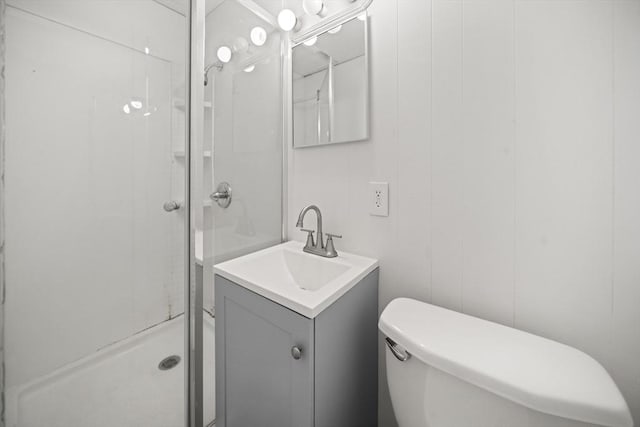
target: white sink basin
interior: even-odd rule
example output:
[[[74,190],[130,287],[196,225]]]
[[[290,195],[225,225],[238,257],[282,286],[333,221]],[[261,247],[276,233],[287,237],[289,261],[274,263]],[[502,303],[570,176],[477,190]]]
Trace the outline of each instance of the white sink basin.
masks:
[[[226,278],[309,318],[315,317],[378,266],[377,260],[359,256],[339,251],[338,258],[325,258],[302,251],[303,243],[291,241],[241,257],[215,265],[214,269],[215,273]]]

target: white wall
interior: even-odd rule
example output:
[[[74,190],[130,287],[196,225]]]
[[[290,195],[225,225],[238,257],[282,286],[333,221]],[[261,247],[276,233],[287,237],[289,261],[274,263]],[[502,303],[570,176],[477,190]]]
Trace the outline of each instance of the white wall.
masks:
[[[7,77],[6,209],[6,348],[7,388],[11,389],[166,319],[170,315],[172,294],[175,289],[171,272],[171,257],[174,246],[182,248],[182,240],[174,241],[169,231],[176,216],[165,213],[161,205],[171,198],[171,140],[172,86],[175,64],[168,58],[179,58],[169,47],[155,42],[182,37],[185,19],[152,1],[124,2],[95,1],[90,3],[14,1],[7,11]],[[147,118],[140,112],[124,113],[123,106],[133,98],[147,99],[149,105],[158,108]],[[120,23],[129,20],[142,23],[137,27],[121,28]],[[150,22],[155,22],[163,36],[154,37]],[[146,40],[136,30],[150,31]],[[144,46],[150,46],[152,55],[144,55]],[[166,58],[156,56],[164,50]]]
[[[289,166],[289,217],[293,219],[304,205],[315,202],[322,208],[326,231],[344,234],[336,247],[381,259],[380,308],[399,295],[413,297],[542,335],[579,348],[602,362],[620,386],[636,418],[640,423],[640,262],[640,166],[640,1],[634,0],[403,0],[374,2],[370,10],[372,133],[371,141],[291,151]],[[384,218],[369,216],[367,182],[375,179],[390,182],[390,217]],[[394,426],[381,365],[381,426]],[[289,223],[290,237],[301,240],[305,237]]]

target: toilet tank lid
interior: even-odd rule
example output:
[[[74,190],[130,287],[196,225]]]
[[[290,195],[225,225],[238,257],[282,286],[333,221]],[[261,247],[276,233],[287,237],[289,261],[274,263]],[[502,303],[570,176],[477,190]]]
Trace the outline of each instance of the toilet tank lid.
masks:
[[[456,377],[534,410],[553,415],[584,422],[613,427],[633,427],[633,422],[628,407],[618,388],[604,368],[590,356],[572,347],[522,331],[422,302],[406,298],[400,298],[391,302],[382,313],[379,323],[380,330],[412,355],[423,362]]]

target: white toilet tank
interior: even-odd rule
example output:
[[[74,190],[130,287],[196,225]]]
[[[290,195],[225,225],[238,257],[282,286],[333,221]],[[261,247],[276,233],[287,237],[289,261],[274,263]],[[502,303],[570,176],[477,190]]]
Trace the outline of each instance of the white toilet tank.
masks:
[[[618,388],[604,368],[591,357],[572,347],[508,327],[407,298],[400,298],[391,302],[382,313],[378,327],[387,338],[386,361],[388,383],[395,415],[400,427],[585,427],[590,426],[633,427],[633,422],[627,405]]]

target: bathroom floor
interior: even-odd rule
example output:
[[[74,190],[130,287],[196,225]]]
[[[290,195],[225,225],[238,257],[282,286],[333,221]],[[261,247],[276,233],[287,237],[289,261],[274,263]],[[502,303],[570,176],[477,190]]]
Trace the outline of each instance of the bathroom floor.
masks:
[[[59,427],[80,426],[103,427],[137,427],[141,426],[172,427],[183,424],[184,414],[184,330],[183,315],[151,328],[132,337],[107,347],[89,356],[22,387],[7,390],[7,411],[6,418],[8,427]],[[205,356],[204,364],[205,384],[205,421],[210,422],[215,418],[214,373],[214,319],[205,314],[204,336]],[[175,354],[181,358],[180,363],[166,370],[160,370],[159,365],[162,360]]]

